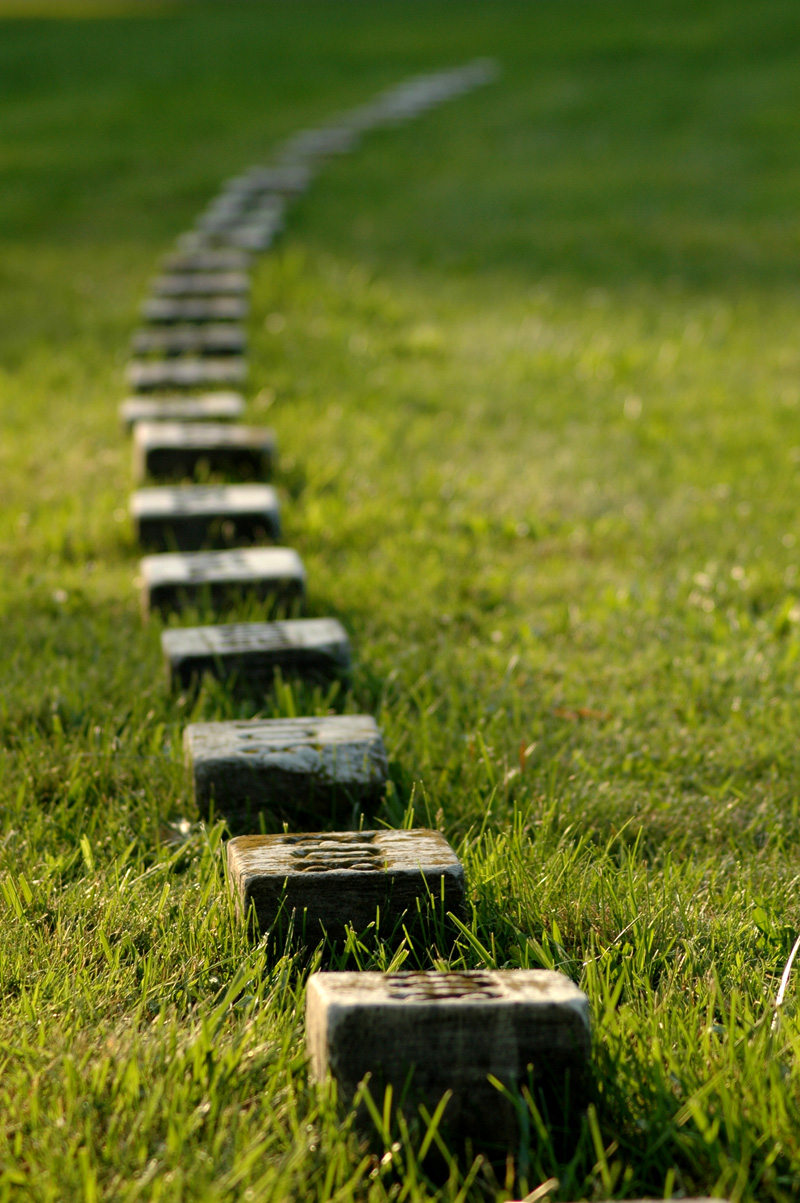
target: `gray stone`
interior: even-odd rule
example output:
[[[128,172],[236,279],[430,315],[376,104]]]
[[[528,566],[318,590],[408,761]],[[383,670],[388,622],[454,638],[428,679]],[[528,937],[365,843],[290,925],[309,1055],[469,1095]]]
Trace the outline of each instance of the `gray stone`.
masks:
[[[152,283],[151,290],[156,296],[173,297],[187,297],[202,296],[215,297],[227,295],[242,296],[249,294],[251,284],[249,275],[244,272],[192,272],[183,274],[173,274],[157,277]]]
[[[245,174],[230,181],[227,187],[237,191],[242,190],[248,193],[274,193],[290,195],[297,195],[307,191],[313,177],[312,169],[307,164],[285,164],[274,166],[253,166]]]
[[[282,227],[277,223],[260,221],[261,222],[244,222],[228,230],[225,236],[226,244],[246,249],[255,253],[267,250],[273,244]]]
[[[198,219],[197,226],[198,230],[213,234],[220,234],[243,223],[263,222],[268,223],[275,231],[283,227],[285,206],[281,197],[274,195],[256,195],[249,197],[240,194],[221,198]]]
[[[464,868],[442,834],[427,829],[375,831],[241,836],[229,841],[227,848],[229,879],[240,918],[250,916],[252,906],[260,931],[283,927],[294,914],[295,933],[315,944],[322,934],[340,939],[348,924],[361,933],[379,917],[379,933],[384,940],[417,923],[419,914],[430,914],[432,907],[444,918],[449,911],[463,918],[465,903]]]
[[[252,257],[244,251],[233,249],[209,249],[192,252],[178,252],[165,257],[164,264],[166,271],[171,274],[204,273],[220,271],[247,271],[252,263]]]
[[[334,618],[288,620],[270,623],[247,623],[163,630],[161,637],[162,649],[167,663],[171,682],[186,687],[206,671],[223,678],[235,673],[239,678],[261,680],[272,677],[276,668],[314,675],[343,673],[349,669],[351,659],[349,639],[342,625]]]
[[[249,312],[249,303],[247,297],[225,296],[174,299],[166,297],[151,298],[142,305],[141,314],[146,321],[156,324],[169,324],[185,322],[197,323],[245,320]]]
[[[323,158],[328,156],[349,154],[359,146],[359,132],[347,125],[340,125],[304,130],[293,136],[284,146],[284,155],[287,160]]]
[[[223,355],[242,354],[246,349],[246,334],[241,326],[227,322],[138,330],[132,338],[132,350],[135,355],[163,354],[168,356],[189,354],[208,355]]]
[[[130,498],[130,511],[137,537],[144,546],[157,550],[196,550],[262,542],[278,538],[280,533],[280,509],[277,494],[271,486],[263,484],[235,484],[222,486],[188,486],[149,488],[136,491]]]
[[[246,360],[241,357],[230,356],[225,358],[187,357],[153,361],[131,361],[126,372],[129,386],[136,392],[149,392],[168,389],[241,384],[246,380],[247,372]]]
[[[233,392],[216,392],[197,396],[162,396],[157,398],[131,397],[122,402],[119,409],[120,419],[127,429],[141,421],[164,422],[234,421],[241,418],[245,409],[244,399],[240,394]]]
[[[191,478],[201,461],[213,472],[225,472],[262,479],[269,474],[274,459],[276,446],[274,432],[266,428],[215,423],[140,422],[135,425],[133,436],[133,464],[135,480],[142,480],[147,475],[157,478]]]
[[[184,751],[191,771],[196,802],[202,812],[207,813],[211,803],[230,820],[246,820],[262,809],[275,818],[290,814],[295,823],[306,814],[325,821],[354,807],[379,804],[389,771],[381,734],[370,715],[336,715],[290,719],[199,723],[189,725],[184,732]]]
[[[395,1101],[407,1091],[412,1113],[420,1101],[432,1112],[447,1090],[453,1093],[444,1110],[443,1130],[447,1137],[470,1137],[481,1150],[515,1148],[520,1137],[516,1108],[488,1079],[490,1074],[512,1093],[527,1085],[532,1067],[534,1094],[544,1093],[549,1117],[568,1124],[586,1101],[591,1045],[588,997],[564,975],[550,970],[481,970],[464,972],[354,973],[312,973],[307,986],[306,1033],[312,1076],[321,1082],[329,1072],[336,1078],[345,1107],[368,1072],[372,1096],[381,1110],[385,1086],[393,1086]]]
[[[164,613],[207,602],[215,607],[222,608],[246,597],[253,597],[266,603],[300,604],[304,596],[306,575],[301,559],[293,548],[271,547],[216,552],[164,553],[144,557],[140,562],[140,579],[142,608],[145,615],[154,608]]]

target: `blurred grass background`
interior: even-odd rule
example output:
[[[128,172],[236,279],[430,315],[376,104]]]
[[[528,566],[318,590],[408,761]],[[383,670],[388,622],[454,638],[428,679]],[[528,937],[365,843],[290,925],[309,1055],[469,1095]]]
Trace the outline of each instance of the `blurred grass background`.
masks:
[[[793,1200],[799,1185],[797,1028],[793,1001],[775,1037],[770,1003],[796,933],[799,824],[796,726],[800,613],[797,490],[800,457],[797,250],[800,13],[792,3],[513,3],[80,6],[81,20],[21,17],[24,5],[0,6],[0,552],[0,787],[4,925],[0,941],[0,1197],[153,1199],[518,1197],[554,1174],[557,1200],[714,1192],[734,1200]],[[583,984],[593,1004],[597,1075],[594,1109],[570,1159],[540,1135],[505,1174],[456,1164],[444,1188],[425,1181],[407,1141],[387,1160],[374,1159],[304,1074],[301,961],[269,966],[233,926],[220,873],[222,828],[198,825],[178,755],[185,719],[334,708],[376,711],[389,744],[393,780],[380,821],[441,825],[468,863],[475,916],[452,964],[557,965]],[[207,685],[197,698],[167,695],[155,623],[141,626],[133,584],[138,556],[126,521],[130,450],[116,422],[128,341],[157,261],[229,174],[265,158],[281,138],[410,75],[479,56],[497,57],[502,79],[403,128],[370,135],[356,156],[330,165],[290,214],[286,236],[255,270],[249,418],[272,423],[279,434],[286,534],[309,568],[311,613],[340,615],[352,634],[359,666],[348,694],[283,683],[262,699]],[[369,934],[342,955],[343,966],[383,963]],[[418,948],[411,961],[444,965],[439,949]]]

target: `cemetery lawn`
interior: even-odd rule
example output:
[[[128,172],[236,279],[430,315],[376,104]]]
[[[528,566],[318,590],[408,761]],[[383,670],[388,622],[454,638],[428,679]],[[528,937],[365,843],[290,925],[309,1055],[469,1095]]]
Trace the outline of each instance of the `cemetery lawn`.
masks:
[[[517,1199],[549,1182],[538,1198],[565,1200],[713,1194],[738,1201],[790,1201],[800,1196],[800,1033],[795,970],[777,1026],[772,1003],[800,924],[800,529],[800,168],[800,11],[794,0],[654,0],[377,4],[69,5],[32,20],[0,3],[0,413],[0,1200]],[[377,822],[440,827],[466,863],[472,912],[455,953],[418,943],[393,957],[395,967],[558,967],[580,984],[592,1002],[595,1076],[592,1105],[574,1148],[565,1152],[531,1118],[532,1142],[506,1167],[452,1160],[445,1183],[427,1179],[418,1158],[420,1136],[395,1130],[377,1154],[358,1138],[349,1113],[307,1079],[302,1018],[309,956],[269,960],[234,921],[223,878],[224,822],[200,823],[181,763],[181,729],[189,719],[303,714],[372,711],[384,730],[393,778]],[[494,55],[502,79],[405,127],[372,134],[354,156],[331,164],[290,214],[286,236],[255,268],[248,417],[278,431],[285,534],[308,568],[311,615],[340,617],[351,634],[358,664],[349,689],[283,682],[259,697],[207,683],[197,696],[168,694],[155,622],[141,623],[134,584],[138,557],[127,519],[131,451],[115,416],[138,306],[160,259],[228,175],[266,158],[281,138],[412,74]],[[369,932],[353,936],[340,967],[386,967],[391,958]]]

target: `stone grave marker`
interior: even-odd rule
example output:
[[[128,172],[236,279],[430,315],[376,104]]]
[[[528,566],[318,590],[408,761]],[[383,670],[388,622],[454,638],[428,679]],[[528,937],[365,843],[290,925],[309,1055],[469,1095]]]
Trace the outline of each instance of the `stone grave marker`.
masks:
[[[222,234],[244,222],[269,222],[275,229],[279,229],[283,224],[285,208],[282,198],[276,195],[262,195],[251,199],[240,194],[236,196],[222,197],[199,218],[196,224],[198,230],[212,234]]]
[[[281,226],[272,222],[244,222],[235,227],[231,227],[225,234],[225,240],[226,244],[245,249],[255,253],[267,250],[280,232]]]
[[[276,490],[267,484],[235,484],[220,486],[185,486],[146,488],[133,493],[130,500],[130,511],[137,538],[144,546],[159,550],[198,550],[205,547],[227,547],[244,542],[254,543],[277,539],[280,534],[280,508]]]
[[[206,273],[220,271],[246,271],[252,266],[252,257],[243,250],[224,249],[210,249],[193,252],[176,252],[169,255],[164,259],[164,266],[167,274]]]
[[[246,333],[241,326],[229,322],[182,326],[178,325],[137,331],[132,338],[132,352],[138,356],[157,354],[170,356],[187,354],[208,355],[242,355],[246,349]]]
[[[229,841],[227,848],[229,879],[240,919],[249,917],[252,906],[261,932],[286,923],[294,912],[295,932],[315,945],[322,934],[340,939],[349,923],[358,933],[376,922],[376,913],[380,910],[380,934],[387,939],[404,923],[415,927],[419,913],[429,911],[431,904],[443,915],[452,912],[463,918],[466,900],[463,867],[443,835],[432,830],[383,830],[373,831],[239,836]]]
[[[133,431],[133,466],[135,480],[142,480],[147,475],[157,478],[172,478],[191,477],[202,460],[213,471],[220,471],[261,478],[268,476],[275,456],[276,445],[273,431],[267,428],[214,423],[138,422]]]
[[[244,399],[240,394],[233,392],[215,392],[196,396],[162,396],[157,398],[131,397],[122,402],[119,409],[120,420],[127,429],[141,421],[162,422],[236,421],[242,417],[245,407]]]
[[[307,989],[306,1033],[313,1077],[320,1081],[330,1072],[338,1081],[341,1100],[347,1107],[364,1075],[371,1074],[370,1089],[380,1111],[385,1087],[391,1084],[396,1100],[410,1083],[410,1114],[422,1101],[432,1113],[447,1090],[454,1092],[444,1111],[443,1129],[450,1138],[471,1137],[481,1150],[513,1148],[520,1141],[516,1107],[487,1079],[490,1074],[512,1092],[528,1084],[531,1066],[535,1093],[543,1090],[551,1120],[557,1115],[561,1126],[569,1126],[586,1102],[591,1048],[588,997],[563,974],[547,970],[431,971],[398,973],[344,972],[311,974]]]
[[[293,136],[284,146],[284,154],[288,161],[310,159],[349,154],[358,148],[360,139],[357,131],[346,125],[333,125],[303,130]]]
[[[350,644],[345,630],[336,619],[323,618],[286,620],[272,623],[247,623],[166,629],[161,634],[162,650],[167,664],[171,684],[187,687],[206,671],[223,678],[233,673],[242,678],[260,680],[271,678],[276,667],[302,673],[333,675],[346,672],[351,664]]]
[[[142,317],[147,321],[154,324],[193,323],[232,321],[243,321],[249,313],[249,303],[247,297],[221,296],[220,297],[176,298],[160,297],[152,298],[143,303],[141,309]]]
[[[329,819],[356,806],[370,808],[380,803],[388,774],[388,764],[381,734],[372,715],[330,715],[289,719],[196,723],[184,728],[184,751],[192,777],[196,802],[202,812],[207,813],[211,803],[231,821],[247,820],[261,810],[277,815],[290,814],[295,821],[310,813],[318,819]]]
[[[202,602],[206,597],[213,606],[221,607],[243,596],[253,596],[267,603],[301,603],[304,596],[306,575],[301,559],[292,548],[270,547],[213,552],[163,553],[144,557],[140,562],[140,581],[142,608],[145,615],[154,608],[164,613]]]
[[[151,290],[154,295],[168,297],[219,296],[227,295],[242,296],[249,294],[251,284],[249,275],[245,272],[192,272],[184,274],[171,274],[158,277],[152,282]]]
[[[246,379],[247,373],[246,359],[238,356],[219,358],[186,356],[167,360],[131,361],[126,369],[129,386],[136,392],[147,392],[178,388],[201,388],[205,386],[242,384]]]
[[[309,165],[297,163],[272,166],[255,166],[248,169],[244,174],[229,181],[226,188],[251,194],[272,193],[291,195],[298,195],[307,191],[313,177],[313,173]]]

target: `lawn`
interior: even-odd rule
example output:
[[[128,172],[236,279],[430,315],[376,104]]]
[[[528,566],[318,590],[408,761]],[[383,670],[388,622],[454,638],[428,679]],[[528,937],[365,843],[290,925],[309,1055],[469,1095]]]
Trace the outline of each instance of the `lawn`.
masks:
[[[800,923],[800,746],[797,735],[800,670],[800,160],[800,10],[789,0],[679,0],[535,3],[409,0],[404,3],[47,4],[0,4],[0,664],[0,1200],[507,1199],[593,1200],[716,1193],[736,1203],[787,1203],[800,1195],[800,1037],[794,976],[777,1023],[772,1003]],[[394,1129],[383,1157],[355,1131],[352,1112],[306,1078],[303,987],[315,957],[266,954],[234,920],[223,875],[224,823],[201,824],[180,758],[181,729],[189,719],[310,712],[374,712],[384,730],[392,771],[379,822],[440,827],[467,865],[471,920],[451,958],[418,943],[394,957],[409,967],[560,967],[588,992],[594,1023],[594,1100],[573,1149],[558,1148],[545,1127],[503,1168],[453,1158],[445,1181],[425,1178],[415,1137]],[[356,155],[332,163],[290,213],[285,237],[255,268],[248,417],[278,431],[285,535],[308,567],[310,614],[339,616],[351,634],[358,664],[348,690],[280,680],[262,697],[207,683],[198,694],[170,695],[160,658],[158,620],[142,623],[134,584],[139,553],[129,528],[130,446],[117,421],[130,335],[157,262],[230,173],[267,158],[280,139],[409,76],[487,54],[501,65],[499,80],[404,127],[370,134]],[[386,967],[390,955],[368,931],[337,954],[341,968]]]

